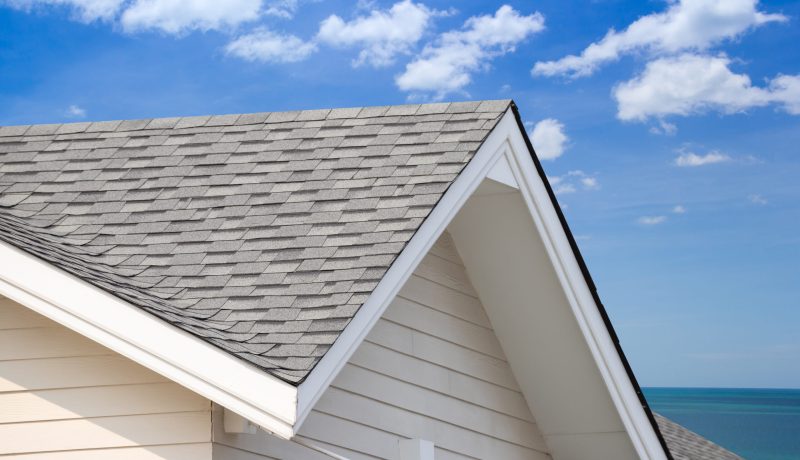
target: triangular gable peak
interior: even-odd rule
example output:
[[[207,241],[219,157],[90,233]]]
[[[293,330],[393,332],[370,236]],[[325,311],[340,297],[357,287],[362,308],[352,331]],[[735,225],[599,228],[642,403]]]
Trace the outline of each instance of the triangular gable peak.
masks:
[[[442,234],[449,231],[521,389],[554,458],[668,458],[664,443],[627,363],[556,202],[540,164],[536,161],[514,106],[505,114],[468,166],[455,181],[340,338],[299,389],[297,430],[318,400]]]
[[[448,226],[525,397],[554,455],[561,448],[565,459],[573,455],[569,448],[582,449],[595,438],[608,428],[618,433],[608,439],[611,451],[621,445],[631,446],[639,458],[666,458],[664,446],[589,278],[576,247],[522,127],[514,104],[496,122],[476,153],[455,178],[338,337],[299,386],[291,385],[191,334],[165,322],[126,301],[5,242],[0,243],[0,293],[11,298],[156,371],[248,419],[281,438],[290,439],[296,435],[306,417],[432,247]],[[29,237],[27,229],[14,228],[13,237]],[[189,120],[203,125],[214,119]],[[546,300],[529,302],[546,293]],[[10,220],[0,224],[17,225]]]

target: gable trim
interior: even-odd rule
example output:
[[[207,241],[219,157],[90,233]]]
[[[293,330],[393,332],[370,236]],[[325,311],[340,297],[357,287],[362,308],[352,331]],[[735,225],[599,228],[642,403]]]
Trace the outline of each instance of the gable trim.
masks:
[[[442,197],[389,269],[370,296],[331,347],[305,380],[298,388],[298,401],[297,420],[294,428],[296,433],[313,407],[371,330],[399,291],[462,206],[477,188],[498,160],[509,147],[507,140],[511,131],[517,129],[515,120],[511,110],[507,111],[484,141],[472,159]]]
[[[506,155],[506,159],[551,261],[575,318],[631,441],[640,458],[647,459],[665,459],[670,457],[659,430],[653,423],[647,403],[640,397],[641,391],[622,351],[617,337],[596,292],[596,288],[588,276],[588,271],[569,230],[542,168],[521,128],[513,131],[509,139],[511,147]]]
[[[0,294],[5,296],[126,357],[245,417],[277,436],[288,439],[293,435],[292,428],[295,418],[297,391],[295,387],[274,377],[206,342],[165,322],[158,318],[47,263],[4,242],[0,242]]]
[[[661,460],[671,458],[619,344],[617,337],[597,296],[596,290],[543,171],[524,132],[516,108],[512,105],[481,146],[474,157],[444,195],[351,322],[304,382],[298,388],[298,417],[293,430],[297,432],[315,404],[347,362],[435,242],[484,179],[491,179],[519,189],[541,236],[571,308],[633,446],[640,458]]]

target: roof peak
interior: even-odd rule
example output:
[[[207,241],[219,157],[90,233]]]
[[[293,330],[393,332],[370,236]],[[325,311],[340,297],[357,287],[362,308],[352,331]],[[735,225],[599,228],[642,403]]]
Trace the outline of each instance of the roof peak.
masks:
[[[288,122],[342,119],[349,118],[371,118],[375,117],[420,115],[440,113],[465,113],[505,111],[514,102],[510,98],[496,100],[477,100],[469,101],[353,107],[346,107],[232,114],[167,117],[58,123],[13,125],[0,125],[0,137],[43,135],[73,134],[85,132],[135,131],[153,129],[173,129]]]

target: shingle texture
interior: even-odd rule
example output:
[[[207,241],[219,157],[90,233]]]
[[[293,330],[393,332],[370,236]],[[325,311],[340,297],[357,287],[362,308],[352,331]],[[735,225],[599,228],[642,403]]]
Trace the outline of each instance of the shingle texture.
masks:
[[[415,105],[89,123],[0,127],[0,239],[47,261],[291,383],[301,382],[332,344],[509,106],[509,100],[468,103]]]
[[[674,459],[675,460],[743,460],[741,457],[704,438],[699,435],[668,419],[658,414],[654,414],[660,430]]]

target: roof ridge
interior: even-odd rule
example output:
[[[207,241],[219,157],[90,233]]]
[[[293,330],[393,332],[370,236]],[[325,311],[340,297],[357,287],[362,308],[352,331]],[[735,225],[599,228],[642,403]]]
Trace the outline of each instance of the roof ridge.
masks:
[[[43,135],[74,134],[83,132],[94,133],[120,131],[133,131],[149,129],[162,129],[208,127],[232,125],[245,125],[299,120],[306,121],[343,118],[368,118],[361,113],[366,112],[372,117],[399,115],[421,115],[429,113],[458,113],[488,111],[501,111],[497,109],[504,104],[506,108],[514,103],[512,99],[489,99],[451,102],[437,102],[413,104],[400,104],[354,107],[343,107],[319,109],[285,110],[279,111],[235,113],[216,115],[193,115],[166,117],[126,119],[34,124],[8,125],[0,124],[0,138],[5,137]],[[288,119],[290,114],[296,114],[293,120]],[[38,128],[33,132],[29,132],[32,128]]]

